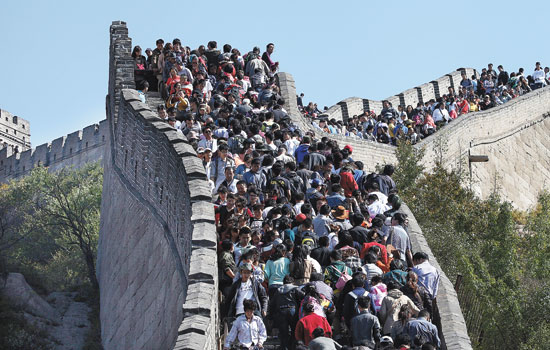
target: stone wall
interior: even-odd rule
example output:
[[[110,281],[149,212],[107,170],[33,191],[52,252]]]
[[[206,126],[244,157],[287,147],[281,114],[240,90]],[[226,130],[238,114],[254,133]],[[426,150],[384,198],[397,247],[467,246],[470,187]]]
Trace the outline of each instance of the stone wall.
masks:
[[[456,92],[460,85],[461,77],[461,73],[465,72],[469,78],[473,75],[478,75],[474,68],[459,68],[457,70],[432,81],[411,89],[406,90],[398,94],[389,97],[385,99],[392,103],[393,107],[411,105],[414,109],[419,102],[424,103],[432,99],[436,100],[440,96],[448,93],[448,88],[453,87]],[[339,102],[330,108],[324,113],[327,114],[329,119],[346,120],[351,117],[362,114],[365,111],[373,111],[379,115],[383,107],[382,101],[375,100],[356,97],[351,97]]]
[[[431,250],[413,214],[407,206],[403,205],[400,210],[407,215],[409,223],[407,230],[411,240],[411,244],[414,252],[421,251],[428,255],[430,264],[437,268],[441,273],[440,282],[437,297],[437,306],[441,323],[440,335],[443,346],[442,349],[472,349],[471,343],[455,290],[453,284],[443,272]]]
[[[550,176],[548,133],[550,129],[550,124],[547,120],[550,109],[550,87],[545,87],[515,99],[505,104],[486,111],[471,113],[457,119],[433,135],[414,146],[426,148],[425,164],[428,169],[432,167],[442,139],[445,143],[444,164],[449,167],[460,164],[471,169],[472,187],[481,198],[486,198],[495,190],[495,185],[499,187],[504,198],[512,202],[515,207],[524,210],[530,209],[535,203],[540,190],[548,188]],[[470,155],[489,155],[488,163],[468,163],[468,157]]]
[[[79,168],[87,163],[101,161],[103,157],[105,142],[108,132],[108,125],[106,120],[102,120],[97,124],[90,125],[83,129],[72,133],[66,136],[58,138],[49,143],[40,145],[34,149],[30,149],[23,152],[14,153],[10,147],[5,147],[0,150],[0,182],[5,182],[26,175],[36,166],[45,166],[53,171],[67,167],[71,167]]]
[[[216,241],[214,222],[214,211],[204,169],[196,154],[183,135],[162,121],[144,104],[140,102],[133,86],[133,71],[126,69],[132,45],[124,22],[113,22],[111,29],[111,53],[109,94],[107,98],[107,112],[109,125],[108,144],[105,148],[104,165],[104,183],[101,212],[100,237],[98,253],[98,273],[100,288],[102,342],[105,349],[215,349],[218,332]]]
[[[440,290],[438,294],[438,304],[441,320],[441,336],[444,349],[453,349],[460,350],[472,348],[458,300],[452,284],[441,269],[431,251],[413,215],[404,204],[402,211],[409,215],[409,232],[414,251],[424,251],[429,255],[430,261],[441,273],[441,279]],[[338,140],[341,148],[343,144],[350,144],[354,147],[353,158],[365,162],[365,168],[372,171],[377,163],[395,163],[395,148],[390,146],[358,140],[354,140],[340,135],[326,134],[331,138]],[[285,107],[293,122],[305,130],[312,130],[311,124],[303,118],[297,108],[294,80],[289,73],[279,73],[277,78],[282,96],[285,100]],[[317,135],[324,136],[324,132],[314,129]]]

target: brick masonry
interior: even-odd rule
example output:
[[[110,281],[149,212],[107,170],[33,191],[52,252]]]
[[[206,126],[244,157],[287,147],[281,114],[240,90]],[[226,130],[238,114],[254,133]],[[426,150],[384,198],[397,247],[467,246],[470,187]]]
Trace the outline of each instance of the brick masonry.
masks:
[[[98,268],[101,296],[101,326],[104,349],[213,349],[218,345],[216,237],[213,206],[204,195],[208,190],[204,169],[195,165],[197,158],[184,136],[163,122],[144,104],[139,101],[137,93],[133,88],[133,71],[127,68],[131,45],[124,22],[113,22],[111,29],[111,58],[109,92],[107,104],[109,130],[104,159],[104,185],[102,198]]]
[[[31,145],[30,138],[30,123],[26,120],[17,116],[16,116],[5,110],[0,109],[0,149],[9,147],[12,152],[16,149],[20,152],[30,149]]]
[[[0,150],[0,182],[5,182],[26,175],[36,166],[45,166],[54,171],[63,168],[72,166],[78,168],[85,164],[98,161],[102,161],[108,132],[108,125],[107,120],[103,120],[96,124],[90,125],[83,129],[72,133],[66,136],[58,138],[49,143],[40,145],[33,149],[29,149],[15,154],[10,147],[5,147]]]

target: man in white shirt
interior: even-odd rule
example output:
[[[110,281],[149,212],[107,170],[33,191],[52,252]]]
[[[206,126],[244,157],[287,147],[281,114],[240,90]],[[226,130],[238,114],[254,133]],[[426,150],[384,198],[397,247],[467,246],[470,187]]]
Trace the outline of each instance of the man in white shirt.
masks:
[[[427,254],[423,252],[416,252],[413,257],[414,268],[411,270],[418,275],[418,281],[419,285],[423,286],[433,300],[437,295],[439,285],[440,275],[436,268],[429,263]]]
[[[206,127],[203,131],[203,136],[205,137],[201,139],[198,143],[198,147],[209,148],[213,151],[211,152],[216,152],[217,150],[217,140],[212,137],[212,131],[210,127]]]
[[[440,102],[434,110],[432,115],[433,119],[436,124],[441,123],[445,123],[451,119],[449,114],[445,107],[445,106],[444,102]]]
[[[536,65],[535,70],[532,75],[532,77],[534,80],[534,89],[542,88],[546,85],[545,74],[541,66],[540,62],[536,62]]]
[[[379,199],[377,195],[372,193],[367,196],[367,200],[368,206],[367,208],[370,216],[372,218],[379,214],[382,214],[391,208],[387,204],[383,204]],[[386,200],[387,202],[387,197]]]
[[[238,317],[235,321],[224,343],[224,349],[230,349],[233,342],[238,341],[238,345],[248,348],[255,346],[262,348],[264,343],[267,338],[267,334],[265,326],[261,318],[255,315],[254,312],[256,305],[254,301],[250,299],[243,300],[244,314]]]

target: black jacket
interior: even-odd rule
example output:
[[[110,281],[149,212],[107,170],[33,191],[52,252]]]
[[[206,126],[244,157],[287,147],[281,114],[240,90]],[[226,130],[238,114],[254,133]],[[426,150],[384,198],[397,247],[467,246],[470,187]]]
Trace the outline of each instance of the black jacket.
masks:
[[[250,279],[252,283],[252,287],[254,299],[257,305],[257,309],[260,313],[267,312],[268,304],[268,297],[266,292],[263,286],[251,276]],[[230,301],[230,305],[228,315],[230,317],[234,317],[236,310],[237,294],[239,290],[242,283],[242,279],[240,279],[233,283],[229,294],[228,301]]]

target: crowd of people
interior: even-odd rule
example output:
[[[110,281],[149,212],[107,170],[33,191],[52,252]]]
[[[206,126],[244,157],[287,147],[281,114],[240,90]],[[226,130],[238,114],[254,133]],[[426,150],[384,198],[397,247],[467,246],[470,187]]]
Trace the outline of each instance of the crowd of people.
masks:
[[[269,334],[277,338],[281,349],[436,349],[440,347],[440,334],[436,326],[439,273],[430,263],[427,255],[420,251],[414,252],[407,229],[407,216],[399,211],[401,203],[393,177],[394,167],[388,163],[380,174],[363,171],[365,163],[353,159],[353,146],[340,144],[326,136],[319,138],[313,130],[300,130],[290,119],[275,81],[278,65],[273,59],[274,43],[267,44],[264,54],[257,46],[244,55],[227,43],[220,51],[215,40],[194,50],[184,46],[178,38],[168,43],[159,39],[154,50],[146,49],[146,58],[138,45],[134,49],[136,85],[143,100],[147,99],[149,89],[158,91],[164,102],[157,107],[159,116],[187,137],[202,161],[212,190],[219,244],[219,287],[222,298],[220,313],[229,331],[224,340],[224,349],[261,349]],[[387,102],[379,116],[369,113],[351,118],[347,123],[322,120],[314,103],[303,109],[299,95],[299,103],[304,114],[310,116],[318,129],[393,144],[399,137],[418,138],[428,135],[440,126],[469,111],[489,108],[548,82],[533,73],[533,84],[521,74],[497,75],[490,66],[480,79],[464,77],[459,94],[451,91],[438,101],[431,101],[414,109],[399,107],[397,111]],[[477,102],[480,96],[489,103]]]
[[[542,68],[540,62],[536,62],[534,71],[531,75],[525,76],[524,69],[519,67],[518,72],[507,73],[501,64],[497,68],[497,72],[493,68],[493,64],[488,64],[487,68],[483,68],[480,76],[473,75],[469,77],[463,71],[461,83],[457,90],[450,86],[445,94],[436,100],[432,99],[424,103],[419,103],[414,107],[410,105],[394,107],[389,101],[383,101],[383,109],[378,115],[373,111],[366,111],[360,115],[355,115],[345,121],[328,118],[325,107],[324,111],[320,111],[315,103],[311,102],[305,107],[303,103],[304,93],[297,96],[298,106],[303,116],[311,121],[314,127],[328,133],[341,134],[354,138],[370,141],[396,145],[399,140],[405,140],[413,144],[435,132],[446,124],[467,113],[485,110],[498,106],[527,93],[550,84],[550,67]]]

